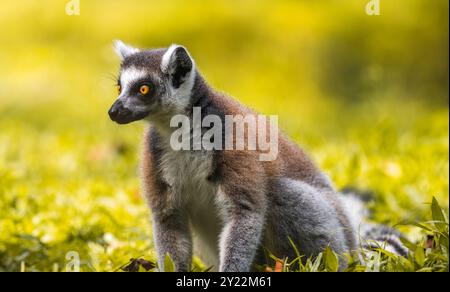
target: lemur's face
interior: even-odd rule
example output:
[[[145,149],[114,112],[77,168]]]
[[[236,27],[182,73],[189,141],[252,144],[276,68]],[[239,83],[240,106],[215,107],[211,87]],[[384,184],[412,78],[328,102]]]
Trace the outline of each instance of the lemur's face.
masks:
[[[126,45],[119,41],[116,44],[116,50],[122,61],[117,85],[118,93],[118,97],[108,112],[111,119],[120,124],[125,124],[146,118],[151,120],[153,116],[169,115],[178,113],[184,110],[189,104],[194,83],[195,77],[195,67],[194,62],[185,48],[177,45],[173,45],[168,49],[160,49],[141,51]]]

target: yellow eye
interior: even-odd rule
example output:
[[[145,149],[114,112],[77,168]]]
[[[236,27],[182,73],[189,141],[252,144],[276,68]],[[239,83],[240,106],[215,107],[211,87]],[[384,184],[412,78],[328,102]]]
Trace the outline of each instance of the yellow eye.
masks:
[[[119,95],[121,92],[121,86],[119,85],[116,86],[117,92]]]
[[[150,90],[149,86],[145,85],[144,85],[140,87],[140,92],[143,96],[144,95],[148,94]]]

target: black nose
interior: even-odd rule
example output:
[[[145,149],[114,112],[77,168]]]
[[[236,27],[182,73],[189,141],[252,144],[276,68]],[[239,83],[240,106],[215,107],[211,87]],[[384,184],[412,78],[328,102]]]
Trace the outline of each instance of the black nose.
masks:
[[[123,108],[123,104],[122,101],[118,100],[112,105],[112,106],[108,112],[109,115],[112,120],[114,120],[116,119]]]
[[[121,100],[117,100],[112,106],[108,112],[109,115],[111,120],[116,122],[120,124],[124,124],[129,123],[135,120],[140,117],[140,115],[136,115],[131,111],[129,109],[125,108],[123,103]]]

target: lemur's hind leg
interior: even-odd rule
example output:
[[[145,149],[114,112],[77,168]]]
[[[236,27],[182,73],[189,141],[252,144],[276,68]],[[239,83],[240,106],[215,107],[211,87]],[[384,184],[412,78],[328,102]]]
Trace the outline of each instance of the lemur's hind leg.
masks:
[[[264,246],[275,255],[279,257],[288,257],[291,259],[295,258],[295,252],[289,239],[295,244],[301,254],[309,257],[317,254],[329,245],[336,253],[342,253],[350,251],[347,242],[345,228],[352,228],[349,226],[343,226],[339,217],[339,213],[324,192],[319,189],[300,181],[287,178],[282,178],[277,181],[272,190],[271,198],[272,202],[267,215],[268,221],[265,229],[264,240]]]

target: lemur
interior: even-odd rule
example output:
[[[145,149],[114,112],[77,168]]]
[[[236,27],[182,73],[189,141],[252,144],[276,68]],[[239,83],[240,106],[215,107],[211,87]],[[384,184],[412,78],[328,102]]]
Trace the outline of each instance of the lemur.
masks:
[[[278,138],[279,155],[272,161],[259,161],[258,156],[259,150],[174,150],[170,145],[170,136],[174,129],[170,125],[171,117],[181,114],[191,117],[194,107],[199,107],[204,114],[214,114],[219,116],[256,113],[232,98],[210,87],[197,68],[194,60],[184,46],[176,45],[161,49],[141,50],[116,40],[116,51],[121,59],[120,74],[118,80],[119,95],[109,111],[110,119],[122,125],[139,120],[146,120],[150,126],[146,130],[141,161],[142,190],[151,210],[154,240],[160,270],[164,271],[165,254],[169,254],[177,271],[189,271],[194,250],[206,264],[224,272],[241,272],[250,271],[267,263],[266,250],[280,258],[296,258],[294,245],[306,256],[314,256],[329,246],[338,254],[351,253],[357,249],[356,225],[351,222],[350,213],[345,207],[329,179],[321,172],[303,150],[281,132]],[[346,264],[341,261],[341,269]]]

